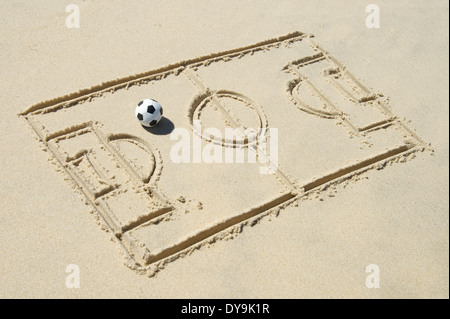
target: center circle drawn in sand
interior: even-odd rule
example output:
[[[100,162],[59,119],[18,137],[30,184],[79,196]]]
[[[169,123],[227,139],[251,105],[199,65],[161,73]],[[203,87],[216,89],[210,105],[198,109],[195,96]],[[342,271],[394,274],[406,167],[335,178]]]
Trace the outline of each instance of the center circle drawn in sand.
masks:
[[[220,90],[216,91],[208,91],[194,98],[190,106],[188,117],[190,126],[194,133],[201,137],[203,140],[227,147],[235,147],[238,145],[242,147],[247,147],[251,142],[246,133],[246,129],[253,130],[258,135],[265,132],[268,126],[268,121],[260,105],[243,95],[239,93],[227,90]],[[215,117],[220,119],[223,128],[228,128],[235,129],[236,134],[231,139],[227,137],[224,130],[219,129],[222,135],[209,134],[205,134],[204,128],[218,128],[211,120],[211,113],[215,113]],[[201,132],[195,126],[194,121],[201,121]],[[208,113],[209,117],[204,115]]]

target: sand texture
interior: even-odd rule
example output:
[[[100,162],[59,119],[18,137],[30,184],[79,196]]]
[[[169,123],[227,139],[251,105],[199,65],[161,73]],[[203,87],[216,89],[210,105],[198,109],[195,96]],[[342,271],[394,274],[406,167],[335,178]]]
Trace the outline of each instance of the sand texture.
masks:
[[[117,1],[80,2],[81,26],[77,30],[65,27],[66,5],[48,1],[0,3],[4,31],[0,43],[2,125],[1,248],[1,297],[113,297],[166,298],[170,297],[287,298],[313,297],[326,298],[448,298],[448,38],[448,2],[438,0],[427,3],[416,1],[402,3],[380,2],[382,24],[378,30],[365,27],[365,6],[357,1],[325,2],[320,6],[313,1],[287,1],[280,5],[264,1],[219,3],[201,0],[194,6],[179,2],[132,1],[127,5]],[[156,128],[144,129],[134,117],[136,102],[149,97],[162,103],[165,115]],[[173,161],[174,133],[181,129],[188,133],[191,150],[188,163]],[[269,132],[270,150],[262,152],[241,133],[248,129]],[[66,288],[66,270],[70,263],[80,268],[80,288]],[[380,269],[380,288],[366,287],[366,267],[374,263]],[[196,148],[220,158],[211,164],[196,155]],[[231,138],[220,133],[231,128],[238,132]],[[238,152],[245,160],[239,163]]]

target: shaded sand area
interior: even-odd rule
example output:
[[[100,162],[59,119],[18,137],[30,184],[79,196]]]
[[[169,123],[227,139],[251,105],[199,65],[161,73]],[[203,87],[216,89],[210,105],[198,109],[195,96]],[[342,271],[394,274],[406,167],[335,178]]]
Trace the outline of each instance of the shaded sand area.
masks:
[[[335,298],[448,297],[448,42],[444,34],[448,28],[447,2],[395,4],[380,1],[381,28],[367,29],[365,6],[354,1],[328,2],[320,7],[312,1],[286,2],[280,6],[265,1],[221,4],[205,1],[193,7],[175,2],[153,3],[134,1],[126,7],[118,2],[80,2],[81,28],[67,29],[65,5],[39,1],[0,5],[5,36],[0,39],[2,104],[2,235],[1,297],[138,297],[149,298],[186,297],[304,297]],[[164,118],[155,129],[143,129],[134,117],[134,106],[143,98],[154,98],[164,106]],[[269,132],[269,152],[259,153],[256,145],[237,135],[228,140],[221,135],[228,127],[240,132],[250,128]],[[184,164],[172,160],[177,129],[188,133],[191,153]],[[66,266],[70,264],[79,265],[81,288],[66,289]],[[380,288],[367,289],[365,268],[374,263],[380,270]],[[195,148],[217,152],[220,159],[214,163],[196,160]],[[234,158],[242,151],[244,162],[223,163],[227,154]],[[204,131],[195,130],[199,120]]]

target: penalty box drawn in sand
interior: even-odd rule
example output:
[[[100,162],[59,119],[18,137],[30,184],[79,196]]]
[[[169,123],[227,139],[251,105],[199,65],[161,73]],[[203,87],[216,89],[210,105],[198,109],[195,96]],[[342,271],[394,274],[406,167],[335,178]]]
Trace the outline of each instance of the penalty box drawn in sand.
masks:
[[[55,99],[38,103],[21,114],[35,131],[39,139],[86,200],[102,218],[134,267],[157,266],[174,259],[206,243],[225,237],[245,224],[286,206],[305,196],[390,161],[409,158],[409,154],[426,148],[424,142],[393,114],[380,95],[374,94],[330,54],[319,46],[311,35],[297,32],[282,37],[235,49],[173,64],[159,69],[111,81]],[[260,163],[175,163],[170,160],[171,148],[175,142],[169,136],[170,127],[185,128],[193,133],[193,125],[199,119],[205,128],[278,129],[278,161],[274,175],[259,174]],[[135,103],[147,97],[155,98],[163,104],[165,117],[151,133],[140,126],[134,116]],[[223,149],[234,146],[218,136],[200,136],[202,144],[215,143]]]

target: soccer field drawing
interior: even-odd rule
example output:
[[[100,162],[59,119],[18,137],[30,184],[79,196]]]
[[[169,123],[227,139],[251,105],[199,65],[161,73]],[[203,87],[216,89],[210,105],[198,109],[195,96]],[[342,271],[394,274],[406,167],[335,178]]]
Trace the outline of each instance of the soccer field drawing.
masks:
[[[371,169],[384,167],[387,162],[405,162],[427,148],[427,144],[393,113],[382,95],[374,93],[333,56],[317,44],[313,35],[295,32],[285,36],[230,50],[180,62],[147,72],[103,83],[93,87],[33,105],[21,114],[54,161],[96,214],[101,217],[117,243],[123,250],[128,266],[153,273],[165,264],[187,254],[204,245],[240,232],[243,225],[250,224],[289,205],[301,205],[301,199],[325,191],[331,185],[337,185]],[[171,141],[168,134],[155,134],[142,128],[134,116],[134,106],[146,97],[158,100],[164,106],[164,116],[173,123],[175,128],[186,128],[193,132],[193,122],[199,119],[204,127],[254,129],[278,128],[278,158],[275,174],[259,174],[259,163],[173,163],[170,157]],[[224,149],[234,147],[219,137],[201,135],[203,145],[214,142]],[[215,190],[215,196],[205,195],[204,186]]]

